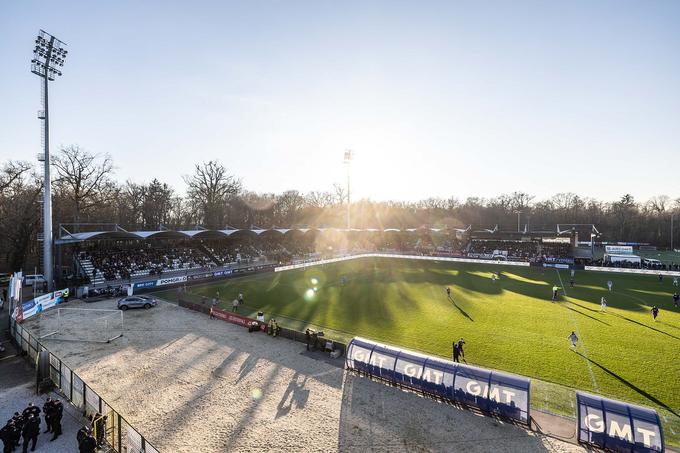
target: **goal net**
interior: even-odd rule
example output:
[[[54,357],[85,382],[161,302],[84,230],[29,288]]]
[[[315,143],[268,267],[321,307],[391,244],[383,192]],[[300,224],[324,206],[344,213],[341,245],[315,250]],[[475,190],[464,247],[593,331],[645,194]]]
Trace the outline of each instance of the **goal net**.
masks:
[[[111,309],[59,308],[50,312],[46,312],[42,320],[45,324],[44,333],[39,339],[47,338],[55,340],[72,341],[83,341],[107,343],[123,336],[124,320],[124,314],[121,310]]]

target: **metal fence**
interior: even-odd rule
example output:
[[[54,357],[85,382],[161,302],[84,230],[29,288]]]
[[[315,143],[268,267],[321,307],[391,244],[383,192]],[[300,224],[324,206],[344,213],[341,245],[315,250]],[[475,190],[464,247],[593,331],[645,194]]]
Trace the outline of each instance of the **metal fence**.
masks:
[[[79,376],[56,356],[49,351],[29,330],[12,320],[10,324],[10,330],[12,338],[20,349],[27,354],[33,363],[37,365],[38,357],[45,350],[49,355],[49,376],[55,387],[59,389],[66,399],[88,419],[92,419],[98,413],[106,416],[105,429],[105,439],[108,445],[117,453],[158,453],[158,450],[154,447],[115,410],[102,398]]]

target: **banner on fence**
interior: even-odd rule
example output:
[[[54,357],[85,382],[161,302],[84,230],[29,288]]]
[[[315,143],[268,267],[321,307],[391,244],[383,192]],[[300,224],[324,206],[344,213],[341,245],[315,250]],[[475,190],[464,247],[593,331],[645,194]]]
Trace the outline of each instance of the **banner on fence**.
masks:
[[[66,289],[48,293],[28,301],[22,304],[18,304],[12,316],[17,322],[21,322],[36,315],[41,313],[45,310],[59,304],[63,301],[64,297],[68,290]]]
[[[180,276],[163,278],[157,280],[156,282],[156,286],[161,286],[168,285],[185,282],[187,281],[187,277],[185,274],[184,276]]]
[[[664,451],[663,433],[658,415],[653,409],[625,403],[581,392],[576,393],[578,409],[578,441],[602,449],[620,452],[652,453]]]
[[[243,326],[247,326],[254,320],[250,318],[231,312],[216,308],[211,308],[212,316],[218,319],[235,324]]]

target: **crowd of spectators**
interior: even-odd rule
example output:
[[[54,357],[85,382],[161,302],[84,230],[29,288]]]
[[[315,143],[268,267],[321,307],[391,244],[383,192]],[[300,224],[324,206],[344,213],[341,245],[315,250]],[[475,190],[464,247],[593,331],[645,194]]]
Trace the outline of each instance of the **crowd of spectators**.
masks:
[[[597,259],[587,260],[580,260],[579,263],[584,265],[604,267],[626,268],[631,269],[641,269],[665,271],[680,271],[680,263],[666,263],[654,261],[642,260],[638,262],[636,259],[635,261],[623,260],[614,262],[606,261],[602,258]]]
[[[497,252],[501,252],[500,255],[504,255],[507,251],[507,258],[526,261],[534,260],[538,255],[538,246],[536,242],[530,241],[493,240],[472,240],[468,252],[468,256],[490,256]]]
[[[80,252],[79,256],[80,260],[90,260],[93,266],[93,280],[102,275],[105,280],[129,279],[133,276],[142,275],[161,275],[165,272],[181,269],[189,269],[214,265],[212,260],[196,249],[191,247],[161,248],[150,248],[142,248],[94,250]]]

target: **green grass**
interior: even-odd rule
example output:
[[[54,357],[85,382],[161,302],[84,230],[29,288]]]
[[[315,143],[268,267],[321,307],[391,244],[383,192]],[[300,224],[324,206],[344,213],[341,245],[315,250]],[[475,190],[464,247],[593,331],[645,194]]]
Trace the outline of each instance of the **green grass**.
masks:
[[[672,308],[673,281],[666,279],[661,285],[655,276],[645,276],[577,271],[575,288],[568,288],[569,271],[520,267],[381,258],[366,258],[306,269],[238,278],[192,288],[195,297],[213,297],[218,289],[225,309],[240,291],[244,294],[247,306],[242,312],[252,315],[258,310],[275,315],[283,325],[301,329],[310,324],[324,327],[329,333],[345,339],[355,335],[450,358],[452,341],[462,336],[466,341],[466,357],[469,363],[516,373],[540,380],[533,385],[532,406],[573,415],[573,389],[581,389],[653,407],[666,417],[667,440],[678,445],[680,438],[667,428],[680,435],[680,406],[680,310]],[[562,286],[560,277],[566,287],[566,295],[554,304],[551,300],[552,285]],[[567,337],[575,329],[580,337],[578,353],[570,352]],[[494,283],[489,276],[495,269],[504,272],[501,281]],[[608,313],[599,313],[601,295],[608,299]],[[653,322],[650,312],[652,304],[661,308],[658,320]],[[608,279],[614,281],[614,292],[608,293],[605,284]],[[445,286],[451,286],[454,303],[446,297]],[[344,274],[350,280],[343,287],[339,280]],[[174,290],[158,294],[173,299]]]

